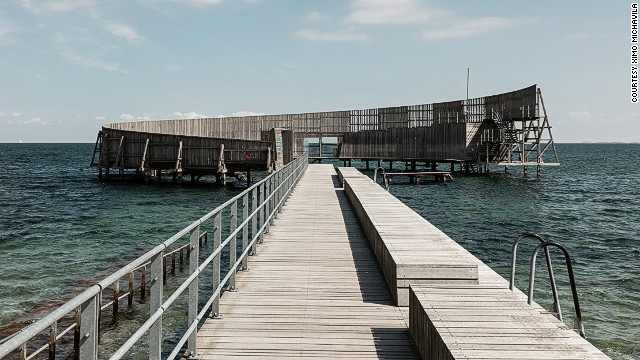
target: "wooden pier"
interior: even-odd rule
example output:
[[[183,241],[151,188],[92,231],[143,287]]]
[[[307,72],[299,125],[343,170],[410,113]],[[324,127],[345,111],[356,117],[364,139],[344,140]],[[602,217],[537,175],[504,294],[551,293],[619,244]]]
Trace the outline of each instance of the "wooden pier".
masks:
[[[609,358],[540,305],[527,303],[527,297],[517,289],[510,291],[508,282],[433,225],[353,167],[337,168],[327,164],[307,164],[306,156],[292,162],[231,199],[41,319],[0,342],[0,358],[13,355],[26,360],[49,349],[49,358],[115,359],[132,358],[131,350],[153,359],[182,357],[203,359],[224,358],[272,358],[467,359],[603,359]],[[130,284],[139,268],[145,268],[141,294],[150,300],[140,304],[150,315],[114,353],[102,354],[98,345],[104,307],[113,306],[112,319],[118,318],[118,301],[104,302],[103,295],[113,289],[114,298],[132,296],[119,293],[119,282],[128,278]],[[166,269],[163,260],[184,248],[190,249],[188,265],[189,275],[176,289],[165,292],[162,277]],[[164,338],[173,330],[163,328],[163,317],[171,306],[186,318],[187,329],[180,329],[181,340]],[[73,351],[59,355],[58,345],[65,334],[73,334]],[[221,274],[222,251],[229,255],[229,271]],[[60,333],[56,330],[70,314],[74,321]],[[213,247],[201,246],[203,234],[210,234]],[[48,332],[48,343],[36,344],[43,332]],[[199,299],[200,290],[211,291],[205,299]],[[178,296],[186,296],[187,304],[176,303]],[[222,227],[230,229],[223,239]]]
[[[406,309],[396,307],[392,296],[386,286],[365,236],[331,165],[310,165],[258,251],[259,255],[251,259],[249,271],[237,275],[237,292],[227,292],[221,299],[221,319],[209,319],[197,334],[200,359],[236,358],[379,358],[414,359],[419,358],[409,336]]]
[[[244,357],[249,358],[317,358],[470,359],[609,359],[604,354],[537,304],[527,305],[524,293],[509,291],[507,281],[397,199],[353,168],[339,168],[339,177],[331,165],[311,164],[281,212],[247,271],[237,276],[237,291],[226,293],[221,299],[220,318],[208,319],[198,333],[198,356],[203,359]]]

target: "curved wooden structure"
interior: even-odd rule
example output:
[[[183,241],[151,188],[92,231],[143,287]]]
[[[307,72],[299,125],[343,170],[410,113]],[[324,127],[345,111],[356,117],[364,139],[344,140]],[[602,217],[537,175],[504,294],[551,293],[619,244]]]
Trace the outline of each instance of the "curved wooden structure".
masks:
[[[468,169],[471,164],[487,172],[490,164],[505,166],[520,165],[524,167],[536,166],[539,173],[541,165],[558,165],[558,160],[542,95],[536,84],[526,88],[506,93],[478,98],[440,103],[344,111],[292,114],[129,122],[109,124],[103,127],[98,137],[92,165],[109,173],[109,169],[159,172],[171,170],[175,174],[220,175],[229,171],[254,169],[269,170],[282,166],[303,153],[305,138],[334,137],[338,139],[338,147],[332,158],[418,162],[431,163],[433,168],[438,163],[459,163]],[[552,156],[543,156],[548,149]]]

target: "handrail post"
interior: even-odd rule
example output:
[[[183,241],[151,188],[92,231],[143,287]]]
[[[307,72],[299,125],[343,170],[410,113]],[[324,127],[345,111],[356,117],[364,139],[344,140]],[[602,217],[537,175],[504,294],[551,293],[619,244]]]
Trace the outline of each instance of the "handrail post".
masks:
[[[272,194],[273,190],[272,183],[273,185],[273,179],[275,175],[272,175],[269,179],[267,183],[266,200],[266,219],[267,223],[266,230],[267,234],[270,230],[270,226],[273,222],[272,221],[271,212],[272,214],[272,204],[273,198]]]
[[[257,240],[253,242],[257,236],[257,222],[258,214],[256,213],[257,205],[257,199],[258,187],[256,187],[251,191],[252,200],[252,204],[251,211],[253,215],[251,220],[252,232],[251,230],[252,247],[249,255],[257,255],[256,248],[256,244]]]
[[[119,309],[119,305],[120,287],[120,279],[119,279],[115,282],[114,286],[113,299],[113,304],[112,311],[113,321],[115,322],[117,318],[117,314]]]
[[[238,269],[234,268],[237,258],[237,239],[236,235],[233,235],[229,244],[229,263],[231,274],[229,282],[228,290],[233,292],[236,288],[236,273]],[[230,234],[236,230],[237,226],[237,200],[232,203],[231,207],[230,222]]]
[[[264,241],[263,236],[265,231],[261,230],[265,222],[265,184],[264,182],[260,184],[259,189],[259,203],[260,207],[259,216],[259,224],[258,224],[260,231],[259,238],[258,242],[261,243]]]
[[[134,291],[134,273],[130,271],[128,281],[128,306],[130,310],[133,305]]]
[[[151,277],[150,286],[150,314],[152,314],[161,307],[163,300],[163,250],[151,257],[150,273]],[[160,359],[161,355],[162,335],[162,316],[160,316],[151,327],[149,331],[149,360]]]
[[[80,347],[81,335],[80,329],[81,325],[81,311],[79,307],[75,311],[75,317],[74,338],[74,354],[73,359],[75,360],[79,360]]]
[[[86,301],[81,305],[80,322],[80,331],[79,354],[79,359],[97,359],[98,339],[98,325],[100,308],[99,305],[99,297],[101,296],[101,292],[99,292]]]
[[[191,230],[189,240],[191,249],[189,263],[189,276],[196,272],[199,266],[199,252],[200,230],[200,226],[197,226]],[[189,284],[188,297],[188,325],[190,326],[195,321],[197,321],[198,309],[198,289],[199,279],[197,278]],[[197,357],[197,334],[194,330],[190,335],[188,339],[187,350],[189,354],[189,357]]]
[[[220,266],[221,252],[220,250],[214,258],[212,262],[213,265],[212,292],[216,291],[220,285]],[[221,243],[221,212],[219,212],[214,215],[213,221],[214,223],[213,246],[213,251],[219,248]],[[214,318],[220,317],[220,293],[215,298],[212,307],[210,315],[213,319]]]
[[[51,325],[50,329],[49,350],[48,348],[49,356],[49,360],[55,360],[56,358],[56,353],[57,331],[57,321],[52,324]]]
[[[277,215],[278,209],[279,196],[279,192],[280,188],[279,189],[281,171],[275,174],[275,175],[273,183],[273,187],[272,191],[274,195],[273,198],[273,203],[272,212],[274,215],[272,218],[272,226],[274,223],[274,221]]]
[[[242,232],[242,253],[243,255],[248,246],[248,233],[249,227],[246,221],[248,217],[249,204],[248,203],[248,192],[242,197],[242,223],[246,223],[243,227]],[[243,271],[248,269],[247,262],[247,256],[243,256],[241,264],[241,270]]]

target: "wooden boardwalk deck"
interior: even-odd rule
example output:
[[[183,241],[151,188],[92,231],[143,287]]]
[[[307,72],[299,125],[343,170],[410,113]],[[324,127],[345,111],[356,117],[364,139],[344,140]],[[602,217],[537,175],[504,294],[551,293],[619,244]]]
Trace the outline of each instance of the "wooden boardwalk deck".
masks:
[[[249,271],[239,272],[237,286],[239,291],[225,293],[221,300],[222,319],[208,319],[198,334],[199,357],[203,359],[236,357],[251,358],[335,358],[414,359],[419,357],[408,332],[407,310],[396,307],[360,226],[339,183],[333,165],[310,165],[262,245],[258,249],[259,255],[250,258]]]

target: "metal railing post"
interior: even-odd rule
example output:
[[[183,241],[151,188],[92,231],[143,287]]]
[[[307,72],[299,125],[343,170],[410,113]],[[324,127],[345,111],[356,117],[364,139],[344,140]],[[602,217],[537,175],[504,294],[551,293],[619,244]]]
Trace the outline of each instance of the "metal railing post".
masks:
[[[192,275],[199,268],[199,253],[200,231],[200,226],[197,226],[191,230],[189,239],[190,243],[189,245],[191,249],[189,263],[189,275]],[[199,279],[197,278],[190,283],[188,293],[188,325],[190,326],[195,321],[197,321],[198,309],[198,291]],[[187,347],[187,352],[189,353],[189,357],[197,357],[197,334],[195,330],[189,337]]]
[[[97,359],[98,337],[98,315],[100,310],[99,305],[99,298],[102,294],[99,292],[81,305],[80,320],[80,331],[79,354],[79,359]]]
[[[228,290],[233,292],[236,288],[236,275],[237,269],[233,268],[237,259],[237,235],[232,235],[229,245],[229,263],[231,275],[229,282]],[[232,203],[231,207],[230,222],[230,234],[236,230],[237,226],[237,200]]]
[[[264,239],[263,238],[264,232],[262,229],[263,226],[265,221],[265,204],[264,206],[265,198],[265,184],[264,182],[260,184],[259,189],[259,203],[260,207],[259,216],[259,229],[261,229],[258,242],[262,243]]]
[[[150,314],[152,314],[161,307],[163,300],[163,250],[151,257],[150,272],[151,279],[150,284]],[[151,360],[160,359],[161,355],[162,335],[162,316],[160,316],[151,327],[149,331],[149,359]]]
[[[214,258],[212,262],[213,266],[212,284],[212,292],[215,292],[220,285],[220,261],[222,252],[220,251]],[[214,223],[213,246],[213,251],[219,248],[221,243],[221,212],[219,212],[214,215],[213,221]],[[215,298],[213,302],[210,316],[213,318],[220,316],[220,295],[218,294]]]
[[[279,212],[279,203],[281,192],[280,194],[281,186],[280,188],[281,180],[281,176],[282,172],[278,172],[277,174],[276,172],[276,177],[274,187],[274,203],[273,214],[274,214],[273,218],[274,220],[277,216]]]
[[[265,196],[266,196],[266,219],[267,223],[265,231],[266,232],[268,233],[270,229],[270,225],[273,223],[272,220],[271,216],[272,210],[272,203],[273,199],[272,195],[273,187],[272,187],[274,175],[272,175],[269,179],[267,183],[267,188]]]
[[[240,223],[245,223],[248,217],[249,204],[248,203],[248,192],[242,198],[242,222]],[[248,232],[249,228],[248,224],[245,224],[242,230],[242,250],[241,254],[245,254],[244,253],[248,246]],[[240,270],[244,271],[248,269],[247,264],[247,256],[243,256]]]
[[[252,215],[251,223],[252,231],[251,230],[252,247],[249,255],[257,255],[256,248],[256,241],[252,241],[257,238],[257,222],[258,214],[256,213],[257,205],[257,197],[258,187],[255,187],[252,191],[252,205],[251,209]]]

